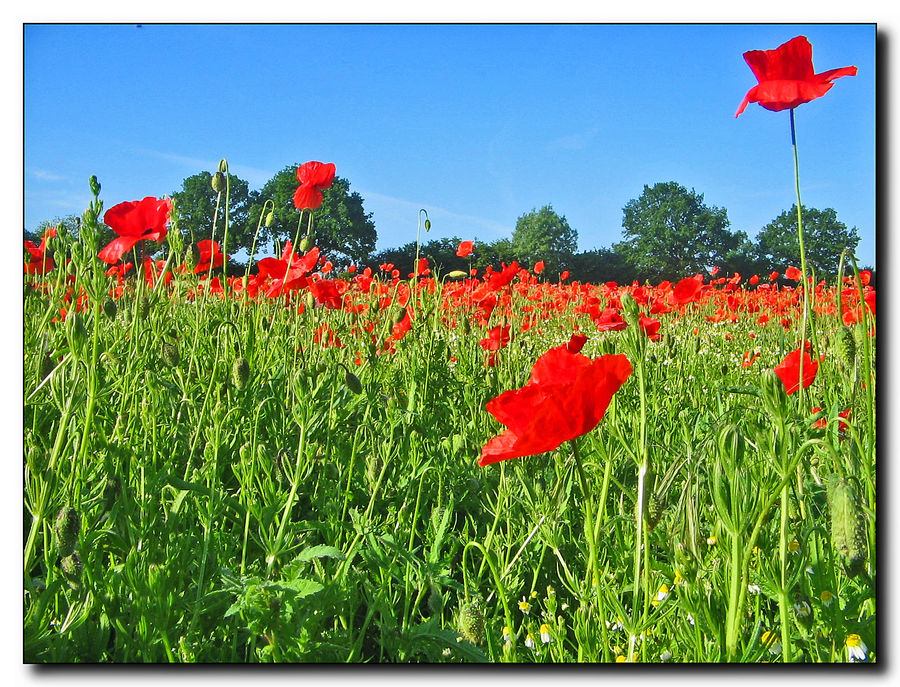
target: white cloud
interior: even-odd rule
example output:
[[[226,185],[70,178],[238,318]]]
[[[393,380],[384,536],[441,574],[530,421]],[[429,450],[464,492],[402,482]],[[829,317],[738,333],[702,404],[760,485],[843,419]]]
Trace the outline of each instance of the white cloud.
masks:
[[[37,179],[44,181],[69,181],[68,177],[60,175],[41,169],[30,170],[30,174]]]

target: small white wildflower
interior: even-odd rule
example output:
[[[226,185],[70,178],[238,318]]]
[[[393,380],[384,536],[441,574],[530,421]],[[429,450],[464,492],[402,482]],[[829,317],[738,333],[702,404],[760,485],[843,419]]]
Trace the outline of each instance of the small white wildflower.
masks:
[[[859,634],[849,634],[845,642],[848,652],[848,658],[849,662],[864,662],[868,660],[868,648],[862,639]]]

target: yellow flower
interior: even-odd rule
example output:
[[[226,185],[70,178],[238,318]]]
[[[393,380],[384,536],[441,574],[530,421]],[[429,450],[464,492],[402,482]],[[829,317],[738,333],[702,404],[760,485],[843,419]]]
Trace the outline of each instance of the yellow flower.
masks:
[[[713,535],[707,538],[707,544],[710,546],[715,546],[717,542],[717,538]]]
[[[800,546],[798,541],[795,539],[788,544],[788,551],[793,553],[794,552],[798,551]]]
[[[619,663],[628,661],[624,655],[620,655],[616,657],[615,661]]]
[[[525,646],[530,649],[534,649],[535,645],[533,634],[529,632],[526,637],[525,642]]]
[[[519,609],[524,613],[522,614],[528,615],[530,610],[531,605],[527,600],[523,598],[518,604]]]
[[[826,607],[830,607],[834,600],[834,596],[832,592],[828,590],[825,590],[821,593],[820,598],[822,602]]]
[[[676,570],[675,573],[674,580],[673,584],[677,585],[682,583],[685,581],[680,570]]]

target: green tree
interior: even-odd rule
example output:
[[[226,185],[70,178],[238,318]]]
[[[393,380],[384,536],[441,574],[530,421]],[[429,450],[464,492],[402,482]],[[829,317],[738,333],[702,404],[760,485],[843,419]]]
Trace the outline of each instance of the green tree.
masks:
[[[636,278],[636,273],[624,256],[610,248],[601,248],[574,254],[565,266],[570,272],[570,279],[586,283],[600,284],[609,281],[614,281],[620,284],[628,284]]]
[[[628,202],[623,211],[624,241],[614,245],[614,249],[623,255],[641,278],[647,280],[678,279],[720,264],[724,257],[739,246],[741,237],[728,231],[729,222],[726,209],[706,206],[703,202],[703,196],[674,182],[664,182],[650,187],[645,185],[641,196]]]
[[[362,198],[358,192],[351,192],[349,180],[336,175],[333,184],[323,191],[323,201],[320,207],[313,211],[313,230],[316,244],[325,256],[336,262],[342,259],[355,263],[366,263],[374,250],[377,234],[371,213],[365,212]],[[249,212],[250,224],[255,230],[266,199],[274,202],[273,223],[266,229],[265,240],[283,242],[289,240],[293,241],[299,228],[301,237],[306,235],[309,212],[303,212],[301,227],[301,213],[294,207],[293,197],[298,185],[296,174],[298,164],[286,167],[270,179],[259,192]]]
[[[849,230],[844,222],[838,221],[836,210],[829,208],[823,210],[802,206],[802,218],[807,266],[815,270],[817,278],[829,278],[836,275],[841,253],[846,248],[852,254],[860,240],[855,226]],[[782,271],[788,266],[800,267],[799,241],[797,233],[797,215],[796,204],[791,209],[782,213],[763,228],[756,237],[756,250],[758,258],[766,270]]]
[[[226,193],[224,189],[221,193],[214,237],[213,234],[213,220],[216,215],[217,193],[212,186],[212,174],[206,170],[183,180],[181,190],[172,193],[178,225],[186,244],[196,243],[201,240],[213,238],[222,245],[224,238],[226,211]],[[249,226],[249,211],[252,199],[247,182],[229,173],[228,186],[228,231],[226,251],[231,255],[242,248],[250,250],[256,225]]]
[[[519,217],[511,239],[513,251],[520,264],[529,268],[542,259],[545,263],[546,274],[552,279],[563,269],[566,262],[577,250],[577,231],[570,226],[565,217],[556,213],[549,203],[538,210],[534,210]]]

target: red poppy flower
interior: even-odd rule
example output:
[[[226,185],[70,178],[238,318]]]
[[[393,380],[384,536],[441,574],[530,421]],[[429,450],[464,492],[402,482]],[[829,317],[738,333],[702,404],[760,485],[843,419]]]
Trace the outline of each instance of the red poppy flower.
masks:
[[[748,281],[750,285],[756,285],[759,281],[759,277],[757,274],[753,274]]]
[[[560,281],[564,281],[568,279],[570,275],[570,273],[568,270],[564,270],[560,275]]]
[[[800,348],[788,353],[781,363],[773,369],[784,384],[787,394],[791,395],[800,389],[800,370],[801,352]],[[803,378],[802,382],[803,388],[807,388],[813,382],[818,370],[819,362],[811,358],[807,350],[803,352]],[[809,349],[809,341],[806,348]]]
[[[510,325],[501,326],[497,325],[488,332],[488,337],[480,340],[479,343],[484,350],[489,351],[495,351],[499,350],[507,345],[510,337],[509,335]]]
[[[569,342],[566,345],[567,350],[571,353],[578,353],[581,351],[587,340],[587,336],[579,333],[574,333],[571,337]]]
[[[734,117],[739,116],[750,102],[754,102],[771,111],[791,109],[822,96],[833,86],[831,82],[840,77],[857,75],[857,68],[853,66],[831,70],[818,74],[814,73],[812,61],[812,47],[806,36],[798,36],[773,50],[755,50],[744,53],[744,58],[756,77],[759,83],[747,92]]]
[[[529,381],[521,388],[504,392],[487,403],[486,408],[496,419],[508,427],[506,431],[490,440],[483,448],[478,464],[483,467],[495,462],[547,452],[594,429],[600,422],[613,396],[632,372],[632,367],[625,355],[603,355],[593,360],[579,353],[570,353],[565,345],[548,350],[534,364]]]
[[[322,190],[332,186],[336,170],[334,163],[323,163],[316,161],[310,161],[298,167],[296,174],[299,185],[294,194],[294,204],[297,209],[308,209],[313,210],[319,207],[323,200]]]
[[[759,357],[759,352],[756,352],[751,355],[750,351],[746,351],[744,354],[742,364],[741,362],[742,367],[746,368],[752,366],[753,362]]]
[[[661,323],[658,319],[646,317],[642,313],[639,317],[639,325],[641,328],[651,341],[657,341],[662,337],[658,332]]]
[[[197,246],[199,253],[199,262],[194,271],[195,274],[200,274],[222,266],[225,258],[221,251],[220,245],[215,241],[208,239],[204,239],[197,242]]]
[[[689,277],[680,280],[673,289],[672,297],[674,304],[684,304],[695,300],[702,287],[702,281],[693,277]]]
[[[117,263],[122,255],[142,240],[163,241],[167,234],[167,226],[172,208],[172,200],[167,198],[146,197],[140,201],[123,202],[110,208],[104,215],[104,223],[110,226],[119,237],[112,241],[99,252],[98,257],[109,264]]]
[[[536,262],[534,266],[533,270],[536,275],[540,275],[544,271],[545,267],[545,262],[542,260]]]
[[[718,266],[713,266],[709,271],[712,276],[715,276],[719,273],[720,269]]]
[[[779,277],[779,273],[776,271],[772,271],[769,276],[769,281],[773,281]]]
[[[464,241],[461,241],[458,247],[456,254],[459,258],[464,258],[468,256],[473,252],[474,246],[473,241],[468,240]]]
[[[600,313],[599,317],[592,318],[599,331],[619,331],[623,330],[627,327],[627,323],[621,316],[618,310],[614,308],[608,308]]]
[[[52,257],[46,254],[46,246],[47,238],[57,237],[57,227],[51,227],[44,232],[40,245],[36,245],[31,241],[24,241],[24,247],[28,252],[30,256],[30,261],[24,264],[24,274],[45,274],[56,267]]]
[[[795,281],[800,281],[802,278],[802,272],[797,267],[790,266],[784,271],[785,278]]]

